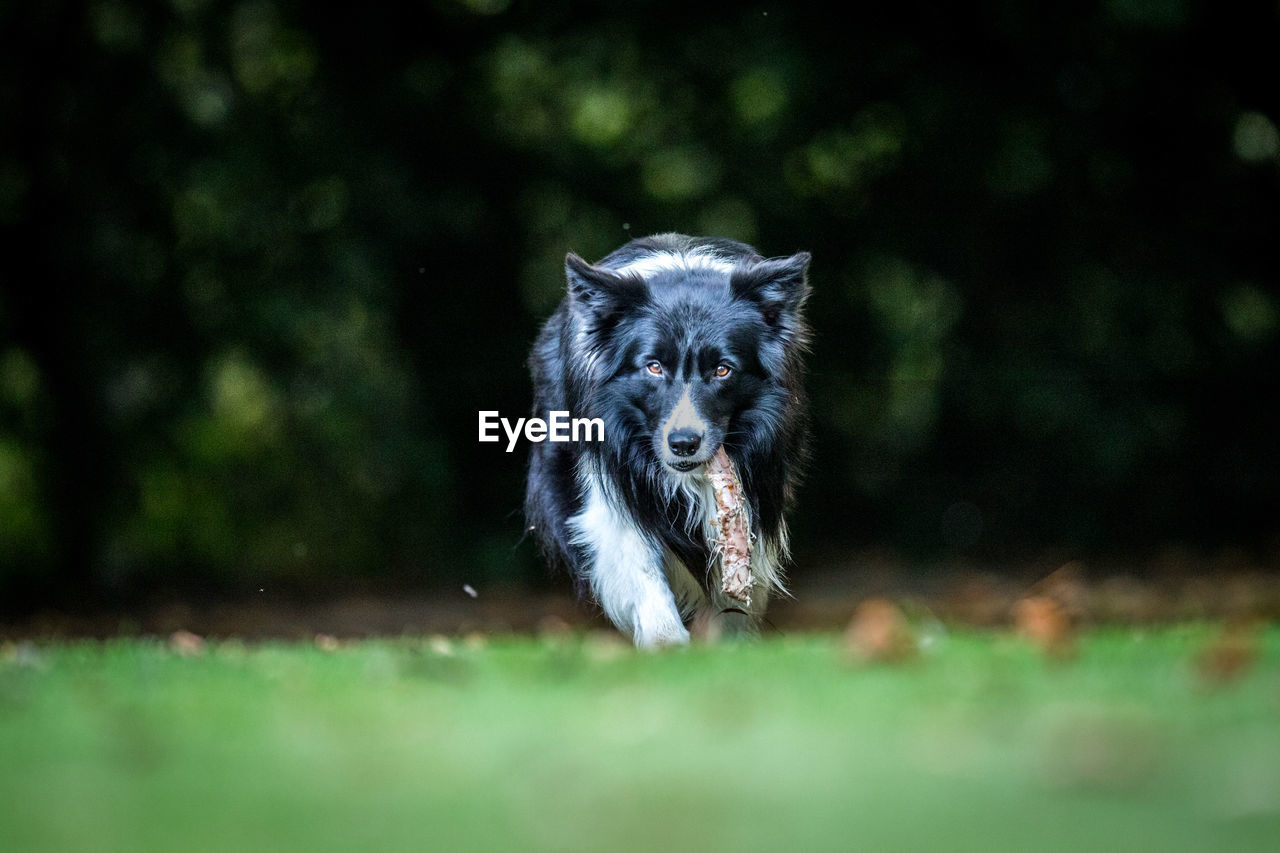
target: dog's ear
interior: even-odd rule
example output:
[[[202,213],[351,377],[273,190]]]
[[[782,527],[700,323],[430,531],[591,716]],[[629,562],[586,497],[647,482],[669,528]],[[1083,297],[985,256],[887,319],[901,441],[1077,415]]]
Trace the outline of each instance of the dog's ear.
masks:
[[[798,327],[801,309],[810,291],[806,274],[812,256],[807,252],[801,252],[789,257],[768,259],[752,265],[736,267],[731,279],[731,286],[735,297],[752,301],[758,305],[766,324],[784,334]]]
[[[633,275],[620,275],[612,271],[593,266],[574,253],[569,253],[566,257],[565,266],[570,306],[573,312],[599,326],[607,327],[613,325],[624,311],[644,301],[646,290],[643,280]]]

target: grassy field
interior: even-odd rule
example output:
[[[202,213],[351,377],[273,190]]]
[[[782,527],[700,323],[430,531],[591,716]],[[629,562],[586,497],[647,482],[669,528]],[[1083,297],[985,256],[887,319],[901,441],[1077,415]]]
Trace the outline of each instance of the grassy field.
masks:
[[[1209,625],[1104,630],[1083,635],[1075,661],[1054,664],[1009,633],[952,632],[910,664],[857,666],[846,660],[836,635],[798,635],[642,655],[601,637],[380,640],[323,649],[311,644],[217,642],[186,656],[160,641],[7,645],[0,653],[0,848],[6,851],[653,850],[1276,850],[1280,840],[1280,628],[1264,633],[1254,666],[1230,684],[1209,686],[1193,665],[1214,631]]]

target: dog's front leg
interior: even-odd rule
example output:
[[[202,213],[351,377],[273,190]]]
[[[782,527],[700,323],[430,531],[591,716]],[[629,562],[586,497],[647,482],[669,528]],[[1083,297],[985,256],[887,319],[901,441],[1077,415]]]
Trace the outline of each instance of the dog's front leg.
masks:
[[[614,507],[599,487],[593,487],[582,511],[570,521],[575,541],[584,551],[584,567],[595,596],[614,625],[629,635],[637,646],[646,648],[669,644],[683,644],[689,642],[689,634],[683,623],[675,598],[664,574],[659,548],[640,532],[627,514]]]
[[[724,637],[737,637],[746,638],[758,636],[770,593],[767,588],[757,588],[752,590],[750,603],[746,604],[724,594],[717,586],[710,598],[709,615],[717,631]]]
[[[591,584],[598,600],[613,623],[632,638],[637,647],[646,648],[672,644],[683,644],[689,642],[689,632],[684,626],[673,594],[656,560],[650,554],[640,560],[634,559],[636,553],[627,549],[598,551],[591,569]]]

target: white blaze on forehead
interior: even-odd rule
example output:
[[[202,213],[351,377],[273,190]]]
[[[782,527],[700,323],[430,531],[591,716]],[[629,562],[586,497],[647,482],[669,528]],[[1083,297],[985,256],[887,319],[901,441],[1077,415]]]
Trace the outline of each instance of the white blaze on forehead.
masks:
[[[733,262],[709,252],[703,251],[695,251],[687,253],[662,252],[640,257],[619,268],[617,272],[633,273],[646,278],[665,271],[678,271],[711,270],[726,274],[731,273],[735,266]]]
[[[685,383],[682,395],[662,425],[661,430],[664,437],[668,435],[673,431],[681,429],[691,429],[701,434],[705,432],[707,424],[698,411],[696,406],[692,399],[692,383]]]

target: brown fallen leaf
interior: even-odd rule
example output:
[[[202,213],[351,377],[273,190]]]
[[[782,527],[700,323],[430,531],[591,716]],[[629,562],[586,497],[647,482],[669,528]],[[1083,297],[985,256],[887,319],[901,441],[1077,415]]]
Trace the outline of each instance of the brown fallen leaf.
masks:
[[[316,647],[321,650],[327,652],[332,652],[340,649],[340,642],[335,636],[323,633],[315,634],[314,642]]]
[[[883,598],[872,598],[862,602],[856,610],[846,630],[844,638],[846,653],[855,661],[861,663],[873,663],[880,662],[893,663],[905,661],[915,656],[918,648],[916,637],[901,609],[895,603]]]
[[[1237,680],[1250,670],[1258,658],[1260,642],[1256,620],[1232,620],[1224,625],[1221,631],[1196,657],[1196,669],[1202,681],[1210,686],[1221,686]]]
[[[1058,604],[1064,614],[1073,625],[1078,624],[1089,617],[1093,608],[1090,591],[1086,582],[1087,568],[1083,562],[1076,560],[1065,563],[1041,579],[1031,587],[1028,594],[1044,596]]]
[[[546,614],[537,621],[537,634],[543,638],[565,638],[570,636],[574,633],[572,625],[561,616],[554,614]]]
[[[1047,657],[1061,660],[1073,657],[1075,653],[1075,635],[1070,619],[1062,606],[1051,597],[1040,595],[1033,595],[1020,599],[1014,607],[1014,619],[1018,634],[1033,643]]]
[[[173,632],[168,639],[168,647],[179,656],[188,657],[199,655],[203,652],[205,641],[201,636],[184,629],[180,629]]]

